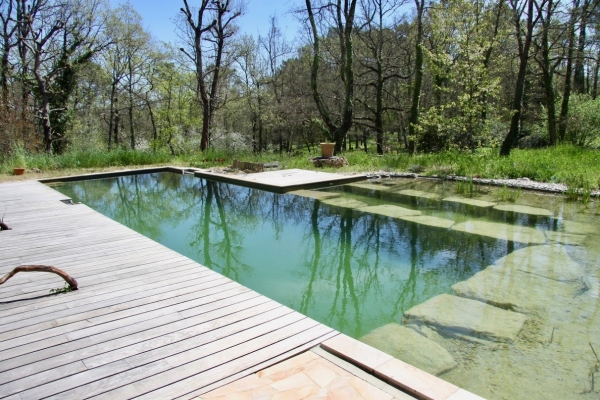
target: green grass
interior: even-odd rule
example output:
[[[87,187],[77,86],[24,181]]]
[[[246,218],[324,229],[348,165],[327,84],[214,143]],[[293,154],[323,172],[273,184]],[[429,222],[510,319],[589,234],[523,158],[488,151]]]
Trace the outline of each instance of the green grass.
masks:
[[[600,187],[600,151],[580,148],[572,146],[560,146],[553,148],[540,149],[512,150],[510,157],[499,157],[496,149],[481,149],[475,152],[446,152],[434,154],[417,154],[412,157],[405,153],[377,155],[359,150],[343,153],[351,165],[338,169],[322,169],[328,171],[353,172],[371,172],[382,171],[393,172],[408,171],[416,166],[422,167],[424,175],[479,177],[484,178],[515,178],[526,177],[536,181],[545,182],[565,183],[581,196]],[[319,154],[316,148],[311,155],[304,149],[293,155],[266,152],[261,154],[245,153],[228,153],[212,150],[206,153],[199,152],[172,157],[167,151],[133,151],[127,150],[76,152],[51,157],[44,155],[25,154],[26,168],[36,168],[43,171],[79,168],[96,168],[121,166],[166,165],[177,165],[207,168],[213,166],[230,166],[234,158],[244,161],[255,162],[279,161],[285,169],[294,168],[315,169],[308,159]],[[0,166],[0,173],[11,175],[15,160],[6,156]]]

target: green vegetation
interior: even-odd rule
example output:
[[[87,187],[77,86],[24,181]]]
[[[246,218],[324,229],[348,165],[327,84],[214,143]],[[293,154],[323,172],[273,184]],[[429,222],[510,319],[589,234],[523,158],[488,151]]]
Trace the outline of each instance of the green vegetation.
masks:
[[[509,157],[500,157],[494,149],[481,149],[475,152],[465,152],[451,151],[427,154],[387,153],[381,156],[357,150],[344,153],[350,165],[340,169],[328,169],[329,171],[350,172],[404,172],[412,170],[418,165],[422,175],[445,177],[450,175],[488,178],[515,178],[526,177],[536,181],[566,184],[571,192],[585,198],[600,187],[600,152],[593,150],[567,145],[543,149],[518,149],[513,151]],[[315,169],[307,158],[318,155],[318,150],[314,147],[310,153],[306,150],[296,152],[290,155],[268,152],[258,154],[251,152],[231,152],[212,150],[205,152],[192,152],[176,156],[171,155],[165,151],[155,151],[116,150],[110,151],[68,152],[62,155],[48,156],[44,154],[24,155],[28,168],[35,168],[45,172],[77,168],[96,168],[153,165],[175,165],[205,168],[216,166],[223,167],[231,164],[234,158],[244,161],[256,162],[279,161],[285,169],[296,168]],[[12,174],[13,157],[6,157],[0,165],[0,174]]]
[[[65,282],[64,286],[62,287],[50,289],[50,294],[56,294],[67,293],[73,291],[73,289],[69,284]]]
[[[474,197],[480,192],[480,188],[478,184],[473,181],[472,175],[468,180],[460,180],[456,181],[455,189],[457,194],[467,197]]]
[[[503,184],[503,186],[494,191],[494,195],[498,200],[506,202],[515,202],[521,195],[521,188],[510,188]]]

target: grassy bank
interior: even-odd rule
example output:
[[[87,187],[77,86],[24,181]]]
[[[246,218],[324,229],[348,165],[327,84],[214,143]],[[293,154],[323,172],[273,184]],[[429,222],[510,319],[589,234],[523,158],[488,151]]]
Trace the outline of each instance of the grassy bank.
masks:
[[[391,172],[416,171],[425,175],[448,175],[475,176],[485,178],[513,178],[526,177],[536,181],[545,182],[564,183],[570,186],[585,186],[595,189],[600,188],[600,151],[583,149],[570,146],[561,146],[554,148],[543,149],[513,150],[510,157],[499,157],[494,149],[483,149],[473,153],[449,152],[434,154],[418,154],[411,157],[404,153],[377,155],[365,153],[361,150],[344,153],[350,166],[334,170],[342,172],[362,172],[383,170]],[[28,174],[25,178],[34,179],[43,176],[68,175],[95,171],[121,169],[127,167],[158,165],[173,165],[205,168],[230,165],[233,159],[256,162],[271,161],[279,161],[284,168],[315,169],[307,158],[317,155],[303,152],[293,155],[285,155],[270,152],[261,154],[243,153],[232,154],[218,151],[172,156],[166,152],[156,152],[119,150],[111,151],[72,152],[62,155],[49,157],[45,155],[21,155],[20,161],[7,156],[0,166],[0,180],[11,180],[13,166],[24,163],[29,170],[37,169],[42,172],[37,174]]]

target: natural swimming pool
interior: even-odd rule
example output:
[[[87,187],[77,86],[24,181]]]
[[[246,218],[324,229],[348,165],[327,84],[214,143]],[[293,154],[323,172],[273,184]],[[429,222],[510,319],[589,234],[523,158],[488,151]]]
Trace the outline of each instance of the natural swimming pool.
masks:
[[[378,185],[358,184],[318,191],[282,195],[171,173],[158,173],[69,183],[55,188],[64,194],[185,255],[261,293],[345,333],[391,353],[397,336],[407,337],[417,356],[427,353],[435,360],[414,360],[422,369],[434,368],[445,379],[488,398],[547,398],[550,392],[561,398],[598,398],[591,387],[596,362],[591,348],[600,348],[597,288],[598,277],[597,216],[593,208],[585,209],[556,197],[523,194],[517,203],[546,209],[552,215],[533,215],[531,210],[508,211],[491,193],[478,194],[476,200],[456,198],[454,185],[401,180]],[[464,326],[454,326],[450,315],[464,309],[485,323],[474,335]],[[439,298],[438,314],[424,307]],[[457,293],[475,303],[453,303]],[[482,300],[497,306],[489,309],[468,308],[483,304]],[[487,315],[496,308],[509,314]],[[416,339],[409,335],[406,326],[418,333]],[[457,316],[468,323],[468,316]],[[393,354],[402,359],[406,354]]]

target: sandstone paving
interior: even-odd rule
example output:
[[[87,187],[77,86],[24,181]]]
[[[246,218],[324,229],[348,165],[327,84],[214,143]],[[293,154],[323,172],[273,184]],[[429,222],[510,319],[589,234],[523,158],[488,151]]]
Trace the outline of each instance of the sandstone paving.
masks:
[[[198,399],[203,400],[207,399],[216,400],[246,399],[250,400],[257,399],[272,400],[283,399],[340,399],[373,400],[392,400],[396,398],[311,351],[308,351],[233,382],[222,387],[202,395]],[[410,398],[407,396],[402,399]]]

